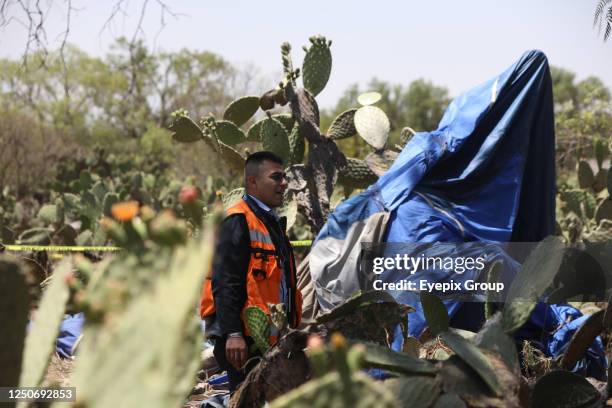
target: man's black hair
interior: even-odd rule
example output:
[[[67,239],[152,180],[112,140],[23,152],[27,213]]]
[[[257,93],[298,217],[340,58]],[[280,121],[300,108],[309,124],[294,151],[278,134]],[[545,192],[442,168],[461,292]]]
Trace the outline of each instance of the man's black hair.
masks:
[[[259,167],[263,162],[267,160],[278,164],[282,166],[284,163],[283,159],[276,154],[270,151],[258,151],[248,156],[245,163],[244,174],[244,182],[246,188],[247,182],[247,176],[255,175],[253,176],[259,175]]]

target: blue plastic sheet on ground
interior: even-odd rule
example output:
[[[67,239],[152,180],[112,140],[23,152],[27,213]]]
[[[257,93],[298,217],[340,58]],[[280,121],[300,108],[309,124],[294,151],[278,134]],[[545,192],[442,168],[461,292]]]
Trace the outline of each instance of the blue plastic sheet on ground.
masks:
[[[73,315],[66,315],[62,321],[60,326],[60,330],[56,342],[56,352],[63,358],[69,358],[73,356],[73,348],[82,331],[83,324],[85,319],[83,313],[78,313]]]
[[[362,232],[370,220],[382,213],[389,215],[382,241],[390,243],[481,242],[537,242],[554,233],[555,221],[555,206],[554,119],[551,75],[546,57],[541,51],[529,51],[504,72],[454,99],[447,109],[436,130],[416,133],[387,172],[364,192],[340,204],[331,215],[312,246],[310,268],[318,300],[325,311],[354,293],[355,283],[367,281],[361,274],[354,248],[349,248],[347,242],[360,243],[353,236]],[[520,330],[516,338],[540,339],[544,331],[554,327],[554,333],[543,345],[543,351],[550,356],[558,355],[563,350],[577,323],[565,325],[569,312],[579,320],[578,311],[568,306],[548,306],[541,303],[528,323],[534,331]],[[419,335],[425,325],[417,293],[403,292],[398,300],[416,307],[418,311],[409,316],[409,330],[412,335]],[[479,307],[475,304],[445,301],[455,325],[479,323],[473,312],[461,314],[464,307]],[[598,339],[589,351],[583,365],[606,366]],[[398,276],[384,276],[392,283]]]

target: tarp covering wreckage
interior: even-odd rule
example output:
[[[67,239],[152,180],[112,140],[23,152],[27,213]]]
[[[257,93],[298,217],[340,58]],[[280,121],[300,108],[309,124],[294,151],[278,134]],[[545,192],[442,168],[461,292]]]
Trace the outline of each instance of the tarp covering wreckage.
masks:
[[[340,204],[330,216],[314,243],[310,254],[310,269],[319,305],[325,311],[342,302],[358,290],[371,290],[372,272],[362,267],[361,243],[366,242],[435,244],[440,243],[491,243],[538,242],[555,232],[555,205],[554,118],[551,76],[546,56],[541,51],[529,51],[500,75],[455,98],[448,107],[436,130],[415,134],[387,172],[364,192]],[[533,336],[546,354],[554,356],[561,352],[578,326],[574,324],[562,324],[567,317],[577,319],[581,313],[568,306],[551,306],[540,304],[526,327],[515,335],[525,338]],[[478,314],[483,305],[451,300],[444,301],[455,326],[472,329],[483,321]],[[606,362],[599,338],[576,367],[598,378],[604,377]],[[412,335],[419,335],[425,326],[417,292],[411,291],[389,291],[397,300],[415,307],[418,312],[409,314],[409,330]],[[376,277],[384,282],[395,283],[407,275],[386,271]],[[428,281],[443,282],[451,278],[449,274],[434,270],[429,272]],[[520,265],[501,250],[497,255],[511,269],[517,270]],[[463,277],[452,276],[456,280],[478,277],[466,273]]]

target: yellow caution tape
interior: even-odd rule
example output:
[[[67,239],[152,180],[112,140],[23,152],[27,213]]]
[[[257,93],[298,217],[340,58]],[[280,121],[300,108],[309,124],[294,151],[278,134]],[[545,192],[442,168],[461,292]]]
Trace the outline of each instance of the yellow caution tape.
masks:
[[[87,251],[94,252],[112,252],[121,250],[121,247],[111,246],[68,246],[46,245],[11,245],[9,244],[5,245],[0,242],[0,251],[23,251],[27,252],[36,251],[59,252],[83,252]],[[306,247],[312,245],[312,240],[302,240],[300,241],[291,241],[291,245],[297,247]]]

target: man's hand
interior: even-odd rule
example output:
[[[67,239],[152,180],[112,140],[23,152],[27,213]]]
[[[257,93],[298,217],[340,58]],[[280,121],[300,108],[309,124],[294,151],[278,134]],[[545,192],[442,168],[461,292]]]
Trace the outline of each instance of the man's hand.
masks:
[[[243,337],[228,337],[226,343],[226,357],[228,361],[236,370],[240,370],[247,361],[248,354],[247,345]]]

